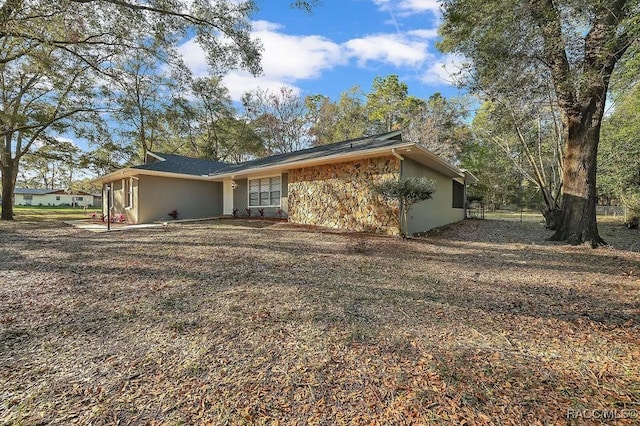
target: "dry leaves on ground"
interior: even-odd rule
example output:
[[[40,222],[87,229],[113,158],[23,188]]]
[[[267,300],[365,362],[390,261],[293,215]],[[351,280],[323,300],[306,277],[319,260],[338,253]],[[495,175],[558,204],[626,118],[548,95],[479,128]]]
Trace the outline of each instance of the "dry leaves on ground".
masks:
[[[547,232],[537,224],[471,220],[411,241],[376,236],[322,233],[281,223],[257,228],[243,221],[202,223],[97,235],[53,223],[0,223],[0,423],[15,424],[577,424],[599,423],[586,410],[602,410],[620,424],[633,424],[640,409],[640,261],[637,232],[607,225],[601,230],[614,247],[595,250],[546,242]]]

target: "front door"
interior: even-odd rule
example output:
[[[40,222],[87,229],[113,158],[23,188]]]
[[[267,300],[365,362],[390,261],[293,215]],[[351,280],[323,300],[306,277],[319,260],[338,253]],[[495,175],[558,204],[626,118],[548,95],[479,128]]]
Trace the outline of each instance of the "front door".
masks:
[[[223,215],[232,215],[233,211],[233,192],[232,181],[223,181]]]

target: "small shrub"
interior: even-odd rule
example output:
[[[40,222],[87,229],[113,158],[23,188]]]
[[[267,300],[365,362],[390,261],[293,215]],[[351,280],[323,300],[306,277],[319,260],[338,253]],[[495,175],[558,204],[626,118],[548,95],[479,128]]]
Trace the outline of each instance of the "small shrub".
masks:
[[[232,212],[233,216],[233,217],[237,217],[238,215],[238,208],[234,208]]]
[[[172,219],[176,220],[178,216],[178,214],[177,209],[176,211],[175,209],[168,213],[168,214]]]
[[[258,211],[261,217],[263,217],[265,212],[265,209],[263,208],[258,208]]]
[[[245,210],[248,218],[249,216],[250,218],[252,211],[250,208],[246,208]]]
[[[285,212],[280,208],[279,207],[276,211],[276,215],[280,218],[284,216]]]
[[[412,205],[421,201],[431,199],[433,194],[436,190],[436,181],[422,177],[407,177],[409,178],[391,179],[382,182],[374,187],[375,191],[387,200],[398,200],[402,213],[402,219],[400,222],[399,231],[404,238],[408,237],[408,212]]]

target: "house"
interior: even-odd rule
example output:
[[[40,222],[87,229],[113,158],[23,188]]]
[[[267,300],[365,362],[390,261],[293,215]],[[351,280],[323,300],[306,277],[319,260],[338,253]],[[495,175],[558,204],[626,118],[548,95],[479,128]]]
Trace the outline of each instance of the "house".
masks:
[[[295,223],[390,234],[396,233],[399,216],[398,208],[391,207],[372,189],[375,184],[387,179],[413,176],[430,178],[437,182],[437,190],[432,199],[413,205],[408,216],[408,232],[412,234],[465,219],[465,189],[467,184],[477,182],[474,176],[450,164],[418,144],[403,141],[400,132],[391,132],[386,134],[349,140],[235,164],[229,164],[166,154],[148,152],[143,165],[121,169],[95,180],[103,185],[103,210],[110,204],[113,214],[125,214],[129,223],[145,223],[168,219],[170,211],[177,211],[179,219],[239,215],[258,216],[258,208],[267,216],[282,216]]]
[[[96,195],[82,191],[70,192],[63,189],[43,189],[21,188],[15,188],[14,193],[14,205],[21,206],[66,206],[89,207],[93,207]]]

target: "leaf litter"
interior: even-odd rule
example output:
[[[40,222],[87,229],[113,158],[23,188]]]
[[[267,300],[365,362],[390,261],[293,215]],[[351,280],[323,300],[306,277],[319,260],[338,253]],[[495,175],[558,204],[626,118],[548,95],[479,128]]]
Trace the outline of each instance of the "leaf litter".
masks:
[[[0,224],[0,424],[364,424],[587,424],[598,419],[567,419],[568,410],[599,410],[625,414],[615,419],[616,424],[632,424],[640,406],[640,255],[637,250],[638,234],[610,225],[603,225],[613,247],[596,250],[547,242],[548,231],[533,223],[470,220],[407,241],[370,235],[330,232],[283,223],[255,226],[249,221],[220,221],[97,235],[67,227],[24,223]]]

